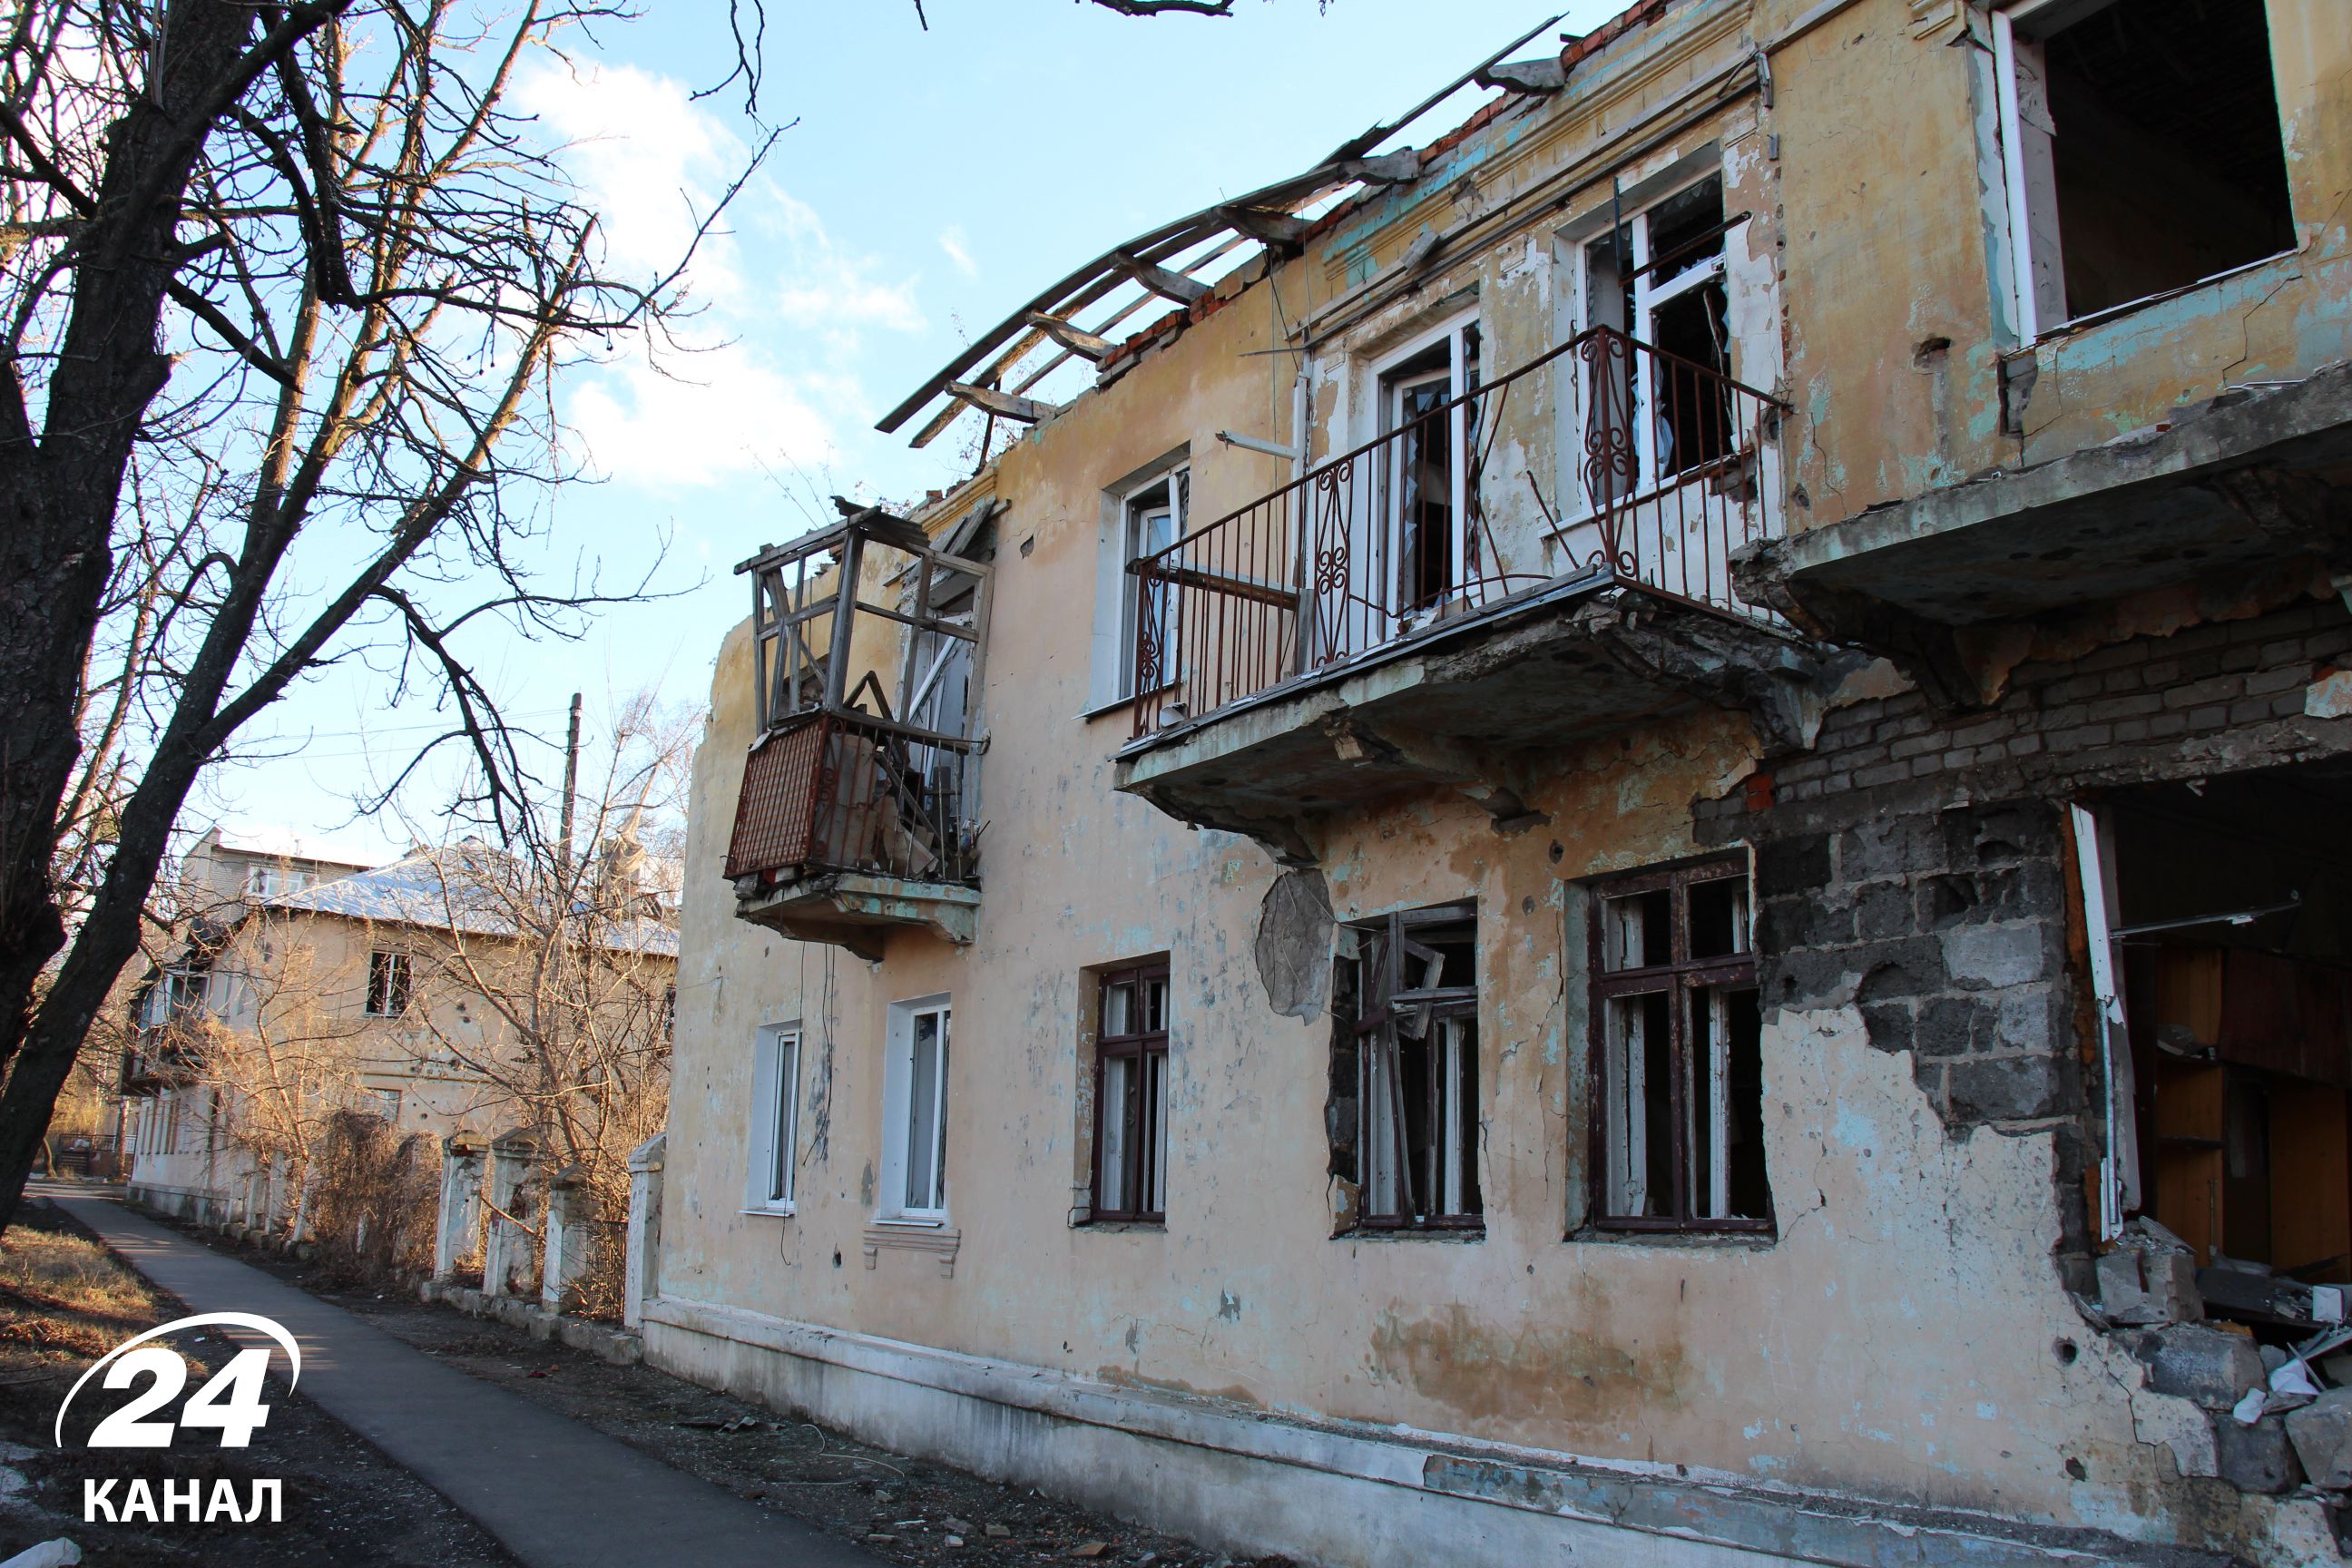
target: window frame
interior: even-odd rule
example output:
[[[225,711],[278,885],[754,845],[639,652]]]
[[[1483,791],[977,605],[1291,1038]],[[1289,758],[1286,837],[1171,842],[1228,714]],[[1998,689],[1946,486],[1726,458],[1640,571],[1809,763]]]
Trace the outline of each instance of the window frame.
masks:
[[[787,1216],[797,1213],[797,1168],[800,1137],[800,1087],[804,1032],[799,1021],[761,1025],[755,1030],[743,1208],[745,1214]]]
[[[1170,1026],[1172,1005],[1170,961],[1164,957],[1124,963],[1099,971],[1097,976],[1093,1078],[1094,1107],[1089,1183],[1089,1223],[1165,1224],[1170,1074]],[[1115,1058],[1131,1061],[1139,1089],[1137,1126],[1128,1126],[1122,1116],[1122,1184],[1130,1194],[1149,1194],[1156,1184],[1161,1205],[1112,1208],[1104,1205],[1105,1149],[1112,1111],[1108,1090],[1108,1063]],[[1138,1017],[1149,1017],[1141,1005],[1145,988],[1155,980],[1162,986],[1160,1026],[1113,1036],[1108,1029],[1107,1009],[1114,987],[1126,984],[1137,986]],[[1156,1137],[1141,1136],[1140,1123],[1150,1119],[1151,1058],[1160,1061]]]
[[[1143,610],[1142,583],[1133,568],[1148,553],[1155,553],[1184,539],[1191,514],[1192,464],[1188,456],[1123,489],[1118,494],[1118,661],[1116,701],[1128,701],[1175,685],[1171,672],[1162,668],[1160,681],[1150,690],[1141,689],[1137,651]],[[1162,662],[1166,661],[1166,629],[1179,614],[1179,589],[1164,584],[1158,618],[1162,629]],[[1168,515],[1170,531],[1166,542],[1146,552],[1143,519],[1163,512]],[[1154,505],[1143,499],[1162,488],[1168,492],[1164,503]]]
[[[1990,18],[2008,261],[2006,283],[2020,348],[2125,314],[2298,253],[2295,244],[2165,289],[2074,315],[2066,310],[2063,215],[2058,209],[2053,150],[2058,131],[2051,115],[2042,53],[2043,33],[2063,30],[2106,8],[2114,0],[2009,0],[1996,3]],[[2273,99],[2283,103],[2274,58],[2272,67]],[[2036,91],[2022,91],[2021,82],[2030,75]],[[2289,229],[2295,221],[2289,182]]]
[[[949,1194],[945,1166],[952,1062],[952,995],[943,994],[894,1002],[889,1006],[883,1103],[884,1123],[883,1157],[876,1216],[877,1222],[939,1227],[949,1225]],[[914,1106],[915,1051],[919,1020],[929,1016],[938,1017],[937,1059],[929,1136],[929,1205],[907,1201]]]
[[[1676,167],[1657,187],[1641,192],[1638,205],[1620,216],[1604,208],[1597,226],[1572,238],[1574,284],[1569,308],[1571,337],[1601,324],[1594,307],[1597,284],[1591,253],[1595,247],[1611,243],[1619,227],[1626,230],[1626,274],[1610,285],[1621,289],[1631,282],[1630,317],[1614,328],[1639,343],[1659,351],[1658,312],[1688,294],[1713,284],[1721,289],[1728,311],[1731,289],[1731,234],[1752,216],[1728,210],[1731,189],[1720,154]],[[1700,238],[1716,240],[1715,250],[1658,281],[1661,258],[1653,252],[1652,222],[1661,208],[1711,181],[1717,184],[1727,216],[1717,228]],[[1633,363],[1632,406],[1651,416],[1632,420],[1635,477],[1620,500],[1643,497],[1691,476],[1697,464],[1665,469],[1659,452],[1657,366],[1653,355],[1637,353]],[[1574,396],[1564,403],[1571,416],[1572,451],[1583,452],[1597,395],[1589,373],[1572,372]],[[1563,514],[1566,523],[1590,519],[1597,510],[1593,499],[1580,484],[1573,491],[1574,509]],[[1722,377],[1738,380],[1738,337],[1726,323]]]
[[[1485,1142],[1482,1109],[1488,1088],[1477,1069],[1482,970],[1475,899],[1402,910],[1368,921],[1349,922],[1358,942],[1357,963],[1356,1010],[1342,1025],[1353,1035],[1356,1080],[1355,1215],[1344,1236],[1475,1237],[1486,1235],[1485,1183],[1480,1169]],[[1425,1052],[1438,1053],[1444,1025],[1463,1025],[1460,1048],[1468,1052],[1466,1077],[1472,1103],[1468,1109],[1469,1146],[1444,1162],[1461,1176],[1464,1190],[1475,1189],[1479,1207],[1475,1211],[1441,1210],[1433,1201],[1427,1214],[1413,1214],[1403,1201],[1394,1214],[1372,1214],[1370,1201],[1376,1180],[1373,1159],[1376,1098],[1371,1076],[1383,1048],[1399,1061],[1401,1088],[1402,1040],[1395,1026],[1395,1008],[1369,1023],[1364,1016],[1366,944],[1376,940],[1396,944],[1413,927],[1465,924],[1471,929],[1473,974],[1469,985],[1424,990],[1392,987],[1391,994],[1422,997],[1430,1032],[1422,1043]],[[1400,1106],[1384,1130],[1396,1146],[1391,1155],[1402,1192],[1410,1192],[1411,1151],[1403,1147],[1408,1118]],[[1425,1068],[1433,1100],[1440,1068],[1433,1059]],[[1449,1118],[1442,1125],[1461,1125]]]
[[[395,949],[371,949],[363,1006],[364,1016],[381,1018],[398,1018],[405,1016],[414,1003],[414,967],[411,955]],[[379,960],[387,977],[380,989],[386,1005],[379,1007]]]
[[[1490,378],[1482,312],[1474,305],[1421,331],[1366,365],[1372,412],[1370,438],[1395,436],[1413,422],[1402,417],[1402,398],[1409,388],[1435,382],[1438,371],[1405,372],[1402,368],[1442,345],[1446,351],[1445,395],[1441,404],[1448,447],[1448,547],[1451,556],[1450,581],[1433,597],[1418,597],[1408,579],[1413,569],[1404,500],[1407,439],[1392,442],[1379,467],[1378,546],[1382,557],[1381,574],[1396,616],[1419,618],[1434,615],[1475,592],[1484,542],[1472,529],[1470,500],[1477,479],[1480,408],[1463,400]],[[1470,345],[1476,345],[1475,378]]]
[[[1754,878],[1747,855],[1715,856],[1599,879],[1586,885],[1588,936],[1587,994],[1589,1015],[1587,1228],[1602,1234],[1774,1236],[1778,1225],[1767,1168],[1764,1216],[1706,1217],[1692,1215],[1686,1086],[1696,1082],[1690,1058],[1689,998],[1693,993],[1713,988],[1759,990],[1754,934]],[[1675,1141],[1671,1161],[1675,1187],[1671,1215],[1611,1215],[1606,1193],[1610,1169],[1608,1084],[1609,1002],[1621,996],[1654,994],[1664,989],[1669,996],[1669,1122]],[[1612,971],[1606,964],[1606,913],[1609,901],[1659,890],[1669,891],[1669,957],[1665,963]],[[1689,957],[1688,893],[1693,886],[1737,879],[1746,884],[1744,948],[1734,956]]]

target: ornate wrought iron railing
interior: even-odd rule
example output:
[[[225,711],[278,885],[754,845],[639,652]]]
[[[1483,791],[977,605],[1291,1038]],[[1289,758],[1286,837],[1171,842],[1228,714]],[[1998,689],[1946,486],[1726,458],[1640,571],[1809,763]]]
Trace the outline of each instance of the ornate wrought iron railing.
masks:
[[[1606,328],[1592,328],[1507,375],[1472,389],[1131,563],[1135,735],[1141,736],[1202,716],[1291,679],[1312,676],[1435,624],[1570,575],[1591,574],[1730,616],[1769,621],[1770,612],[1740,600],[1730,583],[1730,553],[1779,530],[1779,400],[1708,366]],[[1525,456],[1539,439],[1570,443],[1552,496]],[[1516,395],[1526,427],[1510,425]]]

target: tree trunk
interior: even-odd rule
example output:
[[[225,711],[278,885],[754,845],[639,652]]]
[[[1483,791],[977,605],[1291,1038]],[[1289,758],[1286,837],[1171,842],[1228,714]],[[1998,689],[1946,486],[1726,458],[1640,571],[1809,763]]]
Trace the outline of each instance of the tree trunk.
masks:
[[[123,919],[120,895],[133,888],[143,901],[166,843],[117,846],[105,885],[118,907],[104,921],[94,909],[49,994],[35,1005],[39,978],[68,936],[52,880],[58,813],[80,751],[75,697],[110,569],[110,537],[133,441],[144,413],[171,372],[158,342],[165,291],[178,266],[175,232],[184,191],[222,84],[232,79],[257,12],[224,0],[173,0],[164,75],[108,131],[110,155],[70,270],[73,291],[37,442],[22,399],[22,368],[9,365],[0,415],[0,1061],[9,1071],[0,1100],[0,1227],[11,1218],[54,1103],[95,1011],[138,943],[138,904]]]

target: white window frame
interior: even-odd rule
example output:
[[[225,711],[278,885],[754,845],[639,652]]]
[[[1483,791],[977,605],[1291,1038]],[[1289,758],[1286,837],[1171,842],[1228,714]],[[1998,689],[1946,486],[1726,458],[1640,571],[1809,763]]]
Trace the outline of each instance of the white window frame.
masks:
[[[2009,288],[2020,343],[2026,346],[2066,328],[2126,312],[2154,299],[2168,297],[2181,289],[2105,306],[2078,317],[2067,312],[2061,218],[2056,197],[2054,143],[2058,132],[2049,110],[2042,40],[2032,32],[2019,34],[2020,23],[2045,32],[2062,29],[2125,0],[2013,0],[1991,13],[1997,110],[2008,224]],[[2180,288],[2195,288],[2292,253],[2292,247],[2190,281]],[[2278,91],[2274,63],[2273,90]]]
[[[2029,343],[2064,324],[2067,318],[2053,161],[2054,127],[2050,117],[2040,40],[2018,36],[2015,23],[2039,16],[2047,17],[2061,0],[2023,0],[1992,14],[1997,101],[2008,211],[2012,307],[2021,342]]]
[[[883,1154],[877,1221],[944,1227],[949,1215],[948,1185],[944,1167],[952,1058],[952,1003],[948,993],[892,1003],[889,1006],[885,1071]],[[929,1016],[938,1018],[938,1061],[928,1127],[914,1127],[917,1021]],[[909,1141],[919,1136],[927,1139],[928,1167],[931,1173],[928,1193],[909,1194]]]
[[[380,1018],[402,1017],[415,1003],[415,966],[410,955],[398,950],[370,949],[369,972],[365,981],[362,1005],[366,1016]],[[387,993],[397,989],[401,1006],[381,1011],[376,1005],[375,960],[380,954],[390,961],[387,968],[394,978],[386,986]],[[394,999],[387,994],[386,1002]]]
[[[1402,345],[1377,357],[1365,367],[1372,427],[1365,439],[1384,437],[1402,427],[1396,403],[1407,379],[1397,376],[1397,367],[1425,354],[1441,342],[1448,347],[1448,402],[1459,399],[1471,390],[1466,379],[1466,333],[1480,330],[1482,383],[1490,377],[1480,311],[1475,305],[1418,332]],[[1447,416],[1450,459],[1449,495],[1452,561],[1454,579],[1447,593],[1415,616],[1431,616],[1471,591],[1467,570],[1473,542],[1469,534],[1469,487],[1475,454],[1469,450],[1468,405],[1457,403]],[[1381,472],[1378,548],[1381,580],[1397,597],[1396,611],[1405,611],[1401,574],[1405,555],[1405,521],[1400,503],[1404,442],[1393,445]],[[1434,378],[1431,374],[1410,378],[1410,384]]]
[[[1133,503],[1136,498],[1163,483],[1173,485],[1180,471],[1191,480],[1191,450],[1189,443],[1126,475],[1100,490],[1092,652],[1083,718],[1097,718],[1129,704],[1136,695],[1133,648],[1136,580],[1127,568],[1134,557]],[[1189,522],[1189,507],[1176,520],[1178,539]]]
[[[1189,524],[1191,469],[1189,459],[1177,462],[1156,476],[1126,489],[1118,498],[1119,567],[1118,672],[1118,696],[1124,700],[1139,695],[1135,654],[1142,605],[1140,581],[1129,568],[1141,558],[1182,539]],[[1143,518],[1165,512],[1170,521],[1166,542],[1146,552]],[[1149,492],[1164,487],[1168,493],[1164,506],[1146,506],[1140,499]],[[1162,618],[1164,626],[1176,615],[1177,591],[1170,586]],[[1161,670],[1161,684],[1170,684],[1172,671]]]
[[[1658,310],[1694,289],[1719,280],[1729,290],[1730,230],[1722,234],[1722,248],[1704,263],[1692,266],[1660,285],[1651,270],[1650,216],[1658,207],[1712,179],[1724,185],[1727,216],[1730,190],[1720,157],[1678,169],[1672,181],[1641,194],[1638,206],[1622,214],[1622,226],[1629,230],[1630,265],[1634,273],[1632,315],[1621,330],[1636,342],[1655,346],[1658,335],[1654,322]],[[1598,324],[1591,318],[1594,289],[1590,251],[1613,233],[1612,212],[1604,208],[1598,227],[1573,239],[1573,286],[1570,305],[1571,337]],[[1644,417],[1633,420],[1637,474],[1633,492],[1637,497],[1664,483],[1658,464],[1656,418]],[[1580,368],[1574,371],[1572,453],[1582,453],[1591,391]],[[1654,411],[1658,402],[1654,363],[1647,355],[1634,356],[1635,407]],[[1594,509],[1580,482],[1571,494],[1576,505],[1564,521],[1591,516]],[[1727,362],[1725,374],[1735,376],[1739,366]],[[1727,349],[1737,349],[1736,334],[1727,341]]]
[[[763,1025],[755,1032],[744,1207],[744,1213],[787,1215],[796,1213],[796,1179],[799,1145],[800,1089],[803,1033],[799,1022]]]

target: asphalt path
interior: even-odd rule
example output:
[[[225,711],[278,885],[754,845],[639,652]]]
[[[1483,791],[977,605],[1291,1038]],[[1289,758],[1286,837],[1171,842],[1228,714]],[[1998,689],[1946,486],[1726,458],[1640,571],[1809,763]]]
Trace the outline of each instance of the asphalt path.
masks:
[[[447,1498],[532,1568],[662,1568],[670,1564],[772,1565],[776,1568],[874,1568],[881,1560],[835,1537],[772,1513],[612,1438],[433,1359],[338,1307],[131,1212],[112,1199],[62,1184],[38,1184],[36,1189],[91,1230],[144,1277],[198,1312],[236,1310],[273,1319],[302,1347],[299,1393]],[[267,1343],[262,1337],[230,1330],[241,1342]]]

